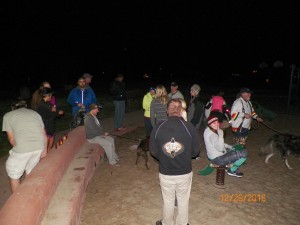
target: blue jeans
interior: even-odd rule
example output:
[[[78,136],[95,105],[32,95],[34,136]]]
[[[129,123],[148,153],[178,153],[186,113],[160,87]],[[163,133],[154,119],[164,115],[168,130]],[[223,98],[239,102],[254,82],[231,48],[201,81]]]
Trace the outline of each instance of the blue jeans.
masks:
[[[219,165],[227,165],[233,163],[233,164],[239,160],[238,164],[242,165],[241,164],[246,160],[248,154],[246,149],[242,149],[244,150],[234,151],[233,150],[228,152],[223,155],[218,157],[211,160],[212,163]],[[235,171],[237,168],[233,168],[235,169],[231,169],[231,171]],[[240,160],[241,159],[245,159],[244,160]],[[238,165],[236,166],[238,167]]]
[[[153,128],[151,123],[151,119],[148,117],[144,117],[144,122],[145,130],[146,138],[149,137],[150,137],[151,132]]]
[[[122,127],[124,117],[125,113],[125,100],[120,100],[122,101],[114,101],[115,109],[115,118],[114,125],[115,129],[118,128]]]

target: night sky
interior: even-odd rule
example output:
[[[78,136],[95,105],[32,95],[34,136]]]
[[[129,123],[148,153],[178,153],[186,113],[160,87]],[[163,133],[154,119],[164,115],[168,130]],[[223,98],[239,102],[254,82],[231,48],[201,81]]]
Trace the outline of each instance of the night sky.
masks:
[[[250,1],[220,0],[180,1],[99,1],[92,3],[78,0],[70,1],[25,1],[21,4],[14,1],[9,1],[1,6],[1,63],[0,74],[16,87],[26,85],[37,87],[43,80],[49,80],[54,85],[75,84],[79,76],[86,72],[94,75],[93,85],[104,85],[112,80],[116,74],[121,73],[125,74],[126,82],[133,85],[143,81],[142,75],[147,73],[153,82],[168,83],[173,80],[183,83],[195,83],[211,85],[227,85],[233,82],[232,74],[240,74],[239,78],[244,81],[246,77],[253,76],[252,71],[256,69],[262,81],[267,77],[273,77],[280,81],[278,74],[286,80],[292,64],[300,65],[300,35],[299,14],[300,10],[298,1]],[[282,62],[282,65],[273,66],[276,61]],[[16,76],[23,77],[16,80]]]

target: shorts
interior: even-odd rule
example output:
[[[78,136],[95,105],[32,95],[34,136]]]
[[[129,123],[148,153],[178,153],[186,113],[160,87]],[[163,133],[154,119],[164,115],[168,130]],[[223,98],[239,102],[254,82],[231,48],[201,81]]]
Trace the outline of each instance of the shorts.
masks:
[[[43,150],[39,150],[31,152],[21,153],[17,153],[10,150],[9,153],[10,154],[6,162],[6,169],[8,176],[12,179],[19,179],[24,173],[29,174],[38,163],[42,154]]]

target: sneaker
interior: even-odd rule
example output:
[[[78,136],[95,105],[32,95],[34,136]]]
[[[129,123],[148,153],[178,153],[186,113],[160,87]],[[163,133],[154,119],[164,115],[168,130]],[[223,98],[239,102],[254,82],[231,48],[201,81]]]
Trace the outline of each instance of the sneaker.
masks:
[[[239,177],[239,178],[243,177],[243,173],[235,171],[236,172],[232,172],[229,168],[227,171],[227,174],[230,176]]]
[[[128,128],[122,127],[118,127],[120,128],[116,128],[116,131],[123,131],[127,129]]]
[[[112,164],[110,165],[114,166],[118,166],[117,167],[121,165],[117,162],[118,163]]]

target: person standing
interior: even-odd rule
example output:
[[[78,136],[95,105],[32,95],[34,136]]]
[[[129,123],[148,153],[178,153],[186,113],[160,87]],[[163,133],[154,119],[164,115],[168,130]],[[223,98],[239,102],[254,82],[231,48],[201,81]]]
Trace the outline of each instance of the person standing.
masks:
[[[201,90],[200,86],[197,84],[193,84],[190,90],[190,92],[191,98],[189,104],[187,116],[189,122],[190,122],[198,129],[199,129],[203,118],[204,110],[204,105],[200,98],[199,94]]]
[[[90,143],[96,143],[102,146],[105,152],[107,157],[110,164],[114,166],[119,166],[119,162],[118,164],[119,159],[115,151],[115,147],[114,140],[112,137],[110,137],[108,133],[104,132],[100,122],[97,117],[97,113],[98,114],[101,107],[96,104],[92,104],[88,107],[90,108],[90,112],[86,115],[84,122],[84,126],[85,128],[87,141]]]
[[[158,225],[171,225],[173,224],[184,225],[188,224],[189,201],[193,175],[192,168],[192,159],[198,156],[200,152],[200,139],[197,129],[189,122],[184,121],[181,117],[181,101],[178,99],[171,99],[167,105],[167,111],[169,118],[165,121],[154,127],[151,133],[149,146],[151,155],[157,159],[159,163],[159,178],[163,200],[163,219],[155,223]],[[174,223],[174,209],[175,194],[178,201],[178,203],[176,223]]]
[[[42,98],[41,93],[41,89],[46,88],[44,87],[51,88],[50,82],[48,81],[43,81],[40,85],[40,87],[32,94],[31,105],[31,109],[36,110],[36,108],[38,104],[41,100]],[[50,102],[53,106],[56,106],[56,100],[55,95],[52,95]]]
[[[29,174],[34,168],[38,163],[40,159],[46,157],[47,153],[47,146],[46,148],[47,139],[43,121],[40,115],[35,111],[27,108],[27,104],[25,100],[19,98],[11,104],[12,111],[6,113],[3,118],[2,131],[6,133],[9,141],[13,148],[9,152],[9,156],[6,162],[6,170],[8,175],[10,179],[10,185],[12,193],[14,193],[20,185],[21,181],[20,179],[25,172],[25,176]]]
[[[246,145],[246,143],[251,125],[252,118],[257,120],[259,122],[263,122],[263,119],[258,116],[254,110],[250,101],[252,92],[249,88],[241,88],[239,94],[241,95],[234,102],[231,109],[231,117],[232,129],[234,136],[234,142],[237,144]]]
[[[157,85],[156,90],[155,99],[151,102],[150,109],[150,116],[152,127],[161,122],[167,120],[168,116],[166,111],[167,107],[167,104],[169,100],[166,89],[163,85]]]
[[[184,97],[182,93],[178,90],[178,84],[176,82],[172,82],[170,86],[171,90],[169,94],[168,95],[169,99],[176,99],[174,98],[184,99]]]
[[[110,87],[110,91],[113,96],[113,100],[115,108],[115,116],[114,127],[116,131],[121,131],[125,129],[127,129],[123,127],[123,121],[125,113],[126,93],[125,84],[123,80],[124,80],[124,75],[122,74],[118,74],[114,81],[112,82]]]
[[[82,77],[80,77],[77,82],[78,86],[72,89],[68,96],[67,101],[72,108],[72,115],[74,118],[74,119],[79,115],[77,114],[82,113],[84,114],[90,111],[89,106],[89,105],[96,101],[96,97],[92,91],[88,89],[85,88],[85,79]]]
[[[95,97],[96,103],[97,101],[97,99],[94,91],[90,85],[92,81],[93,77],[92,75],[88,73],[84,73],[82,77],[84,78],[85,82],[85,88],[90,90],[94,93],[93,94]]]
[[[152,100],[155,98],[155,94],[156,92],[155,88],[151,87],[148,92],[148,93],[144,95],[142,104],[144,111],[144,122],[146,138],[149,138],[153,127],[152,126],[150,116],[150,108]]]
[[[47,136],[47,152],[49,152],[52,148],[54,144],[54,140],[56,129],[55,123],[56,119],[63,115],[65,113],[61,110],[58,110],[56,106],[55,106],[50,103],[52,96],[54,92],[51,88],[46,87],[42,89],[41,90],[41,94],[42,98],[38,105],[36,110],[41,116],[44,123]]]

